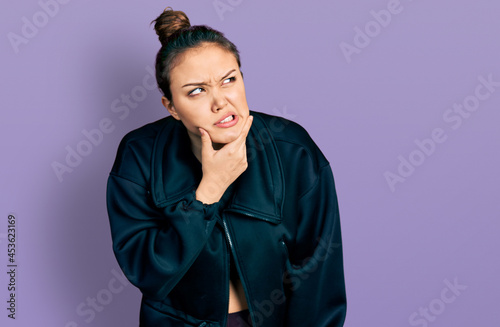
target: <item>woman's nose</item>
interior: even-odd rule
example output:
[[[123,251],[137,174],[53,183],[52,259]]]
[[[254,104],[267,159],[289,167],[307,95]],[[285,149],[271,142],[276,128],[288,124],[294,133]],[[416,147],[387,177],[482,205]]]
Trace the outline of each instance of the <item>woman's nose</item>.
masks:
[[[223,93],[219,91],[214,91],[213,93],[212,110],[213,112],[217,112],[225,107],[227,104],[228,103]]]

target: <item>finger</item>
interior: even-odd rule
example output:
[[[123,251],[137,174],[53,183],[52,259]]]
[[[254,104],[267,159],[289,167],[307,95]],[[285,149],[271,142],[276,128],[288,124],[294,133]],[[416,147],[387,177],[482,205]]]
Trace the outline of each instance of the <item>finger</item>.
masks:
[[[210,136],[208,132],[202,128],[199,128],[199,129],[201,136],[201,141],[202,149],[201,147],[202,155],[203,157],[203,154],[211,153],[213,150],[212,142]]]
[[[253,120],[253,116],[249,115],[242,130],[242,135],[244,132],[244,136],[245,138],[248,134],[252,124]]]
[[[223,149],[224,148],[228,151],[240,151],[242,147],[244,147],[246,139],[246,137],[250,128],[253,118],[253,117],[252,116],[248,116],[242,129],[236,139],[224,145]]]
[[[253,116],[248,116],[242,129],[239,136],[232,142],[236,143],[238,145],[244,144],[245,141],[248,134],[253,121]]]

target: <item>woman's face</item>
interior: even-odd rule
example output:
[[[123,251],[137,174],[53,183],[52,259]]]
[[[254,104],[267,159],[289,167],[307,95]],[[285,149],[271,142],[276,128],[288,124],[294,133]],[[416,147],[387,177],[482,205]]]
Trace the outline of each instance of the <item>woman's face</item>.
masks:
[[[234,141],[241,131],[249,112],[243,80],[236,59],[233,54],[216,45],[208,44],[201,47],[188,50],[183,54],[179,62],[170,72],[170,87],[172,95],[172,102],[164,97],[162,100],[164,105],[175,119],[181,120],[187,129],[191,140],[195,146],[201,145],[201,135],[198,128],[200,127],[207,131],[216,147]]]

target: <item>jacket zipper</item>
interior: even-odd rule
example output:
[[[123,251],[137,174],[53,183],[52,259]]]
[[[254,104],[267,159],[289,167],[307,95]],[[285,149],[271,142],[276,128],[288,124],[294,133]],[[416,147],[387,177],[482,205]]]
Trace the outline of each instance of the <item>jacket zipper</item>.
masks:
[[[234,260],[235,262],[235,266],[237,270],[245,293],[245,297],[247,301],[248,309],[250,313],[251,317],[252,311],[249,299],[248,298],[248,293],[247,289],[246,284],[242,278],[241,279],[242,275],[240,269],[240,268],[236,261],[236,255],[228,229],[224,213],[222,219],[225,234],[229,244],[230,250],[229,260]],[[229,284],[228,282],[227,293],[227,309],[229,308]],[[226,309],[226,321],[224,321],[224,325],[222,326],[226,326],[227,322],[227,318],[228,314]],[[229,267],[228,266],[230,272],[230,265]],[[232,258],[231,259],[231,254],[232,254]]]
[[[226,239],[229,244],[228,246],[229,248],[228,250],[226,246],[227,254],[228,258],[226,266],[227,276],[229,277],[229,281],[226,284],[227,306],[226,304],[225,316],[222,327],[227,325],[228,313],[229,304],[230,292],[230,265],[231,255],[233,247],[232,245],[232,241],[230,237],[225,219],[222,217],[223,226]]]

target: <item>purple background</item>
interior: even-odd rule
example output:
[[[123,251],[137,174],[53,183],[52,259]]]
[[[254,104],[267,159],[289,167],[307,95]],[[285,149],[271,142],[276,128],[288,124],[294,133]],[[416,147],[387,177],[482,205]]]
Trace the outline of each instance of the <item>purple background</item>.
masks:
[[[222,31],[239,47],[250,108],[295,120],[306,128],[330,161],[335,175],[341,213],[348,303],[346,326],[467,326],[500,326],[499,296],[500,158],[500,87],[480,88],[480,76],[500,82],[499,3],[492,0],[392,1],[266,1],[262,0],[150,1],[82,1],[28,0],[20,2],[2,2],[0,10],[1,43],[1,145],[0,252],[3,272],[7,265],[7,214],[17,215],[17,320],[6,318],[7,274],[0,273],[0,325],[5,326],[137,326],[140,294],[131,284],[121,284],[115,276],[119,270],[112,251],[105,201],[105,183],[121,137],[128,131],[166,115],[157,90],[145,90],[152,82],[145,67],[153,67],[159,43],[149,23],[168,5],[187,13],[193,24],[206,24]],[[68,147],[74,150],[79,146],[89,154],[59,180],[52,167],[54,161],[65,165]],[[90,146],[82,130],[93,131],[103,119],[109,119],[114,129]],[[390,172],[397,176],[401,158],[415,162],[391,188],[384,174]],[[465,101],[475,111],[465,112],[460,127],[449,110]],[[382,27],[374,18],[389,6],[393,12]],[[360,46],[349,57],[340,49],[347,44]],[[443,142],[430,144],[434,129],[440,129]],[[128,115],[121,96],[132,96]],[[477,86],[487,99],[473,101]],[[415,139],[428,145],[427,154],[420,151]],[[363,38],[358,31],[366,28],[371,36]],[[218,14],[214,3],[227,6]],[[426,319],[419,310],[430,306]],[[40,26],[35,31],[28,26],[34,21]],[[449,282],[464,286],[450,290]],[[97,298],[95,309],[87,303]]]

